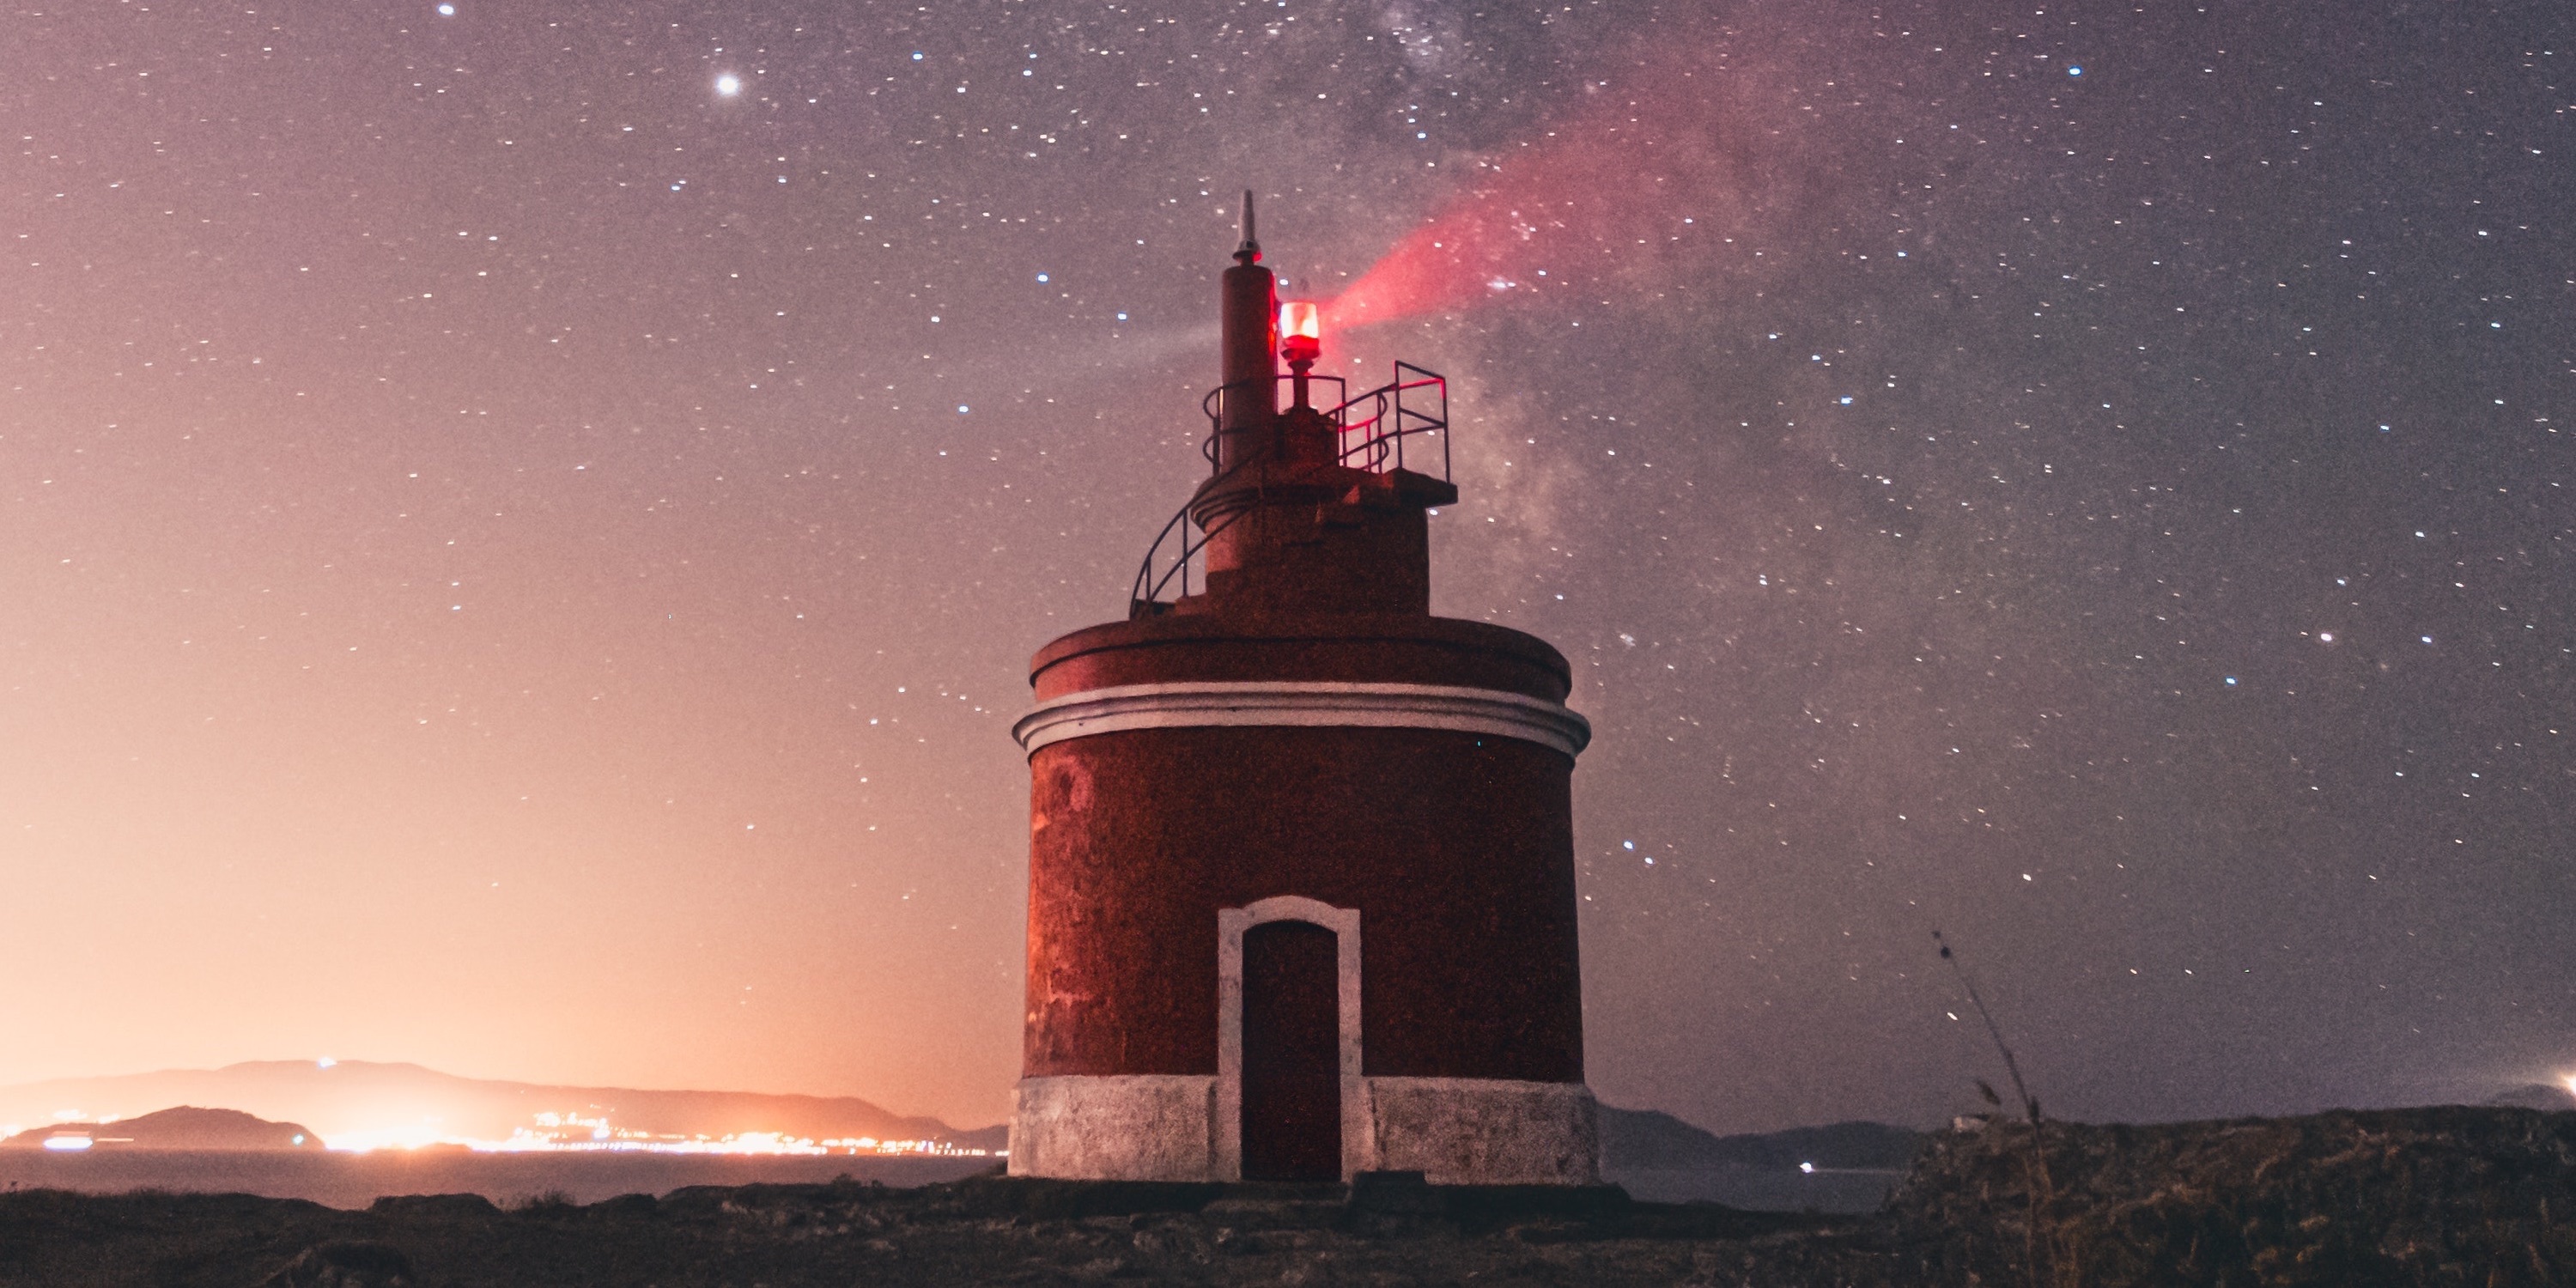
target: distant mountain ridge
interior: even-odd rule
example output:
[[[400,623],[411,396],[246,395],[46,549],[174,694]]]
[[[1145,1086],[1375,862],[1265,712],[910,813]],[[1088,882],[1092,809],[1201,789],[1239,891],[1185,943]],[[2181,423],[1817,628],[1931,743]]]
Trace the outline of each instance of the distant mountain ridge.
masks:
[[[1923,1134],[1886,1124],[1858,1121],[1764,1133],[1718,1136],[1662,1111],[1621,1109],[1605,1105],[1599,1111],[1602,1175],[1640,1198],[1658,1202],[1713,1201],[1746,1210],[1864,1212],[1876,1209],[1924,1142]]]
[[[1899,1170],[1907,1165],[1923,1139],[1921,1133],[1874,1122],[1853,1121],[1767,1133],[1718,1136],[1661,1111],[1618,1109],[1603,1105],[1600,1120],[1602,1163],[1607,1170],[1654,1171],[1693,1171],[1731,1168],[1796,1169],[1801,1163],[1838,1170]]]
[[[539,1113],[604,1119],[620,1130],[690,1138],[773,1132],[792,1138],[945,1141],[963,1146],[997,1148],[1003,1128],[960,1131],[933,1117],[899,1115],[869,1101],[847,1097],[547,1085],[460,1077],[413,1064],[354,1061],[249,1061],[211,1070],[171,1070],[120,1076],[60,1079],[0,1088],[0,1125],[21,1129],[49,1126],[68,1111],[85,1120],[132,1119],[176,1105],[219,1106],[267,1119],[303,1124],[326,1141],[397,1129],[428,1130],[444,1137],[497,1140],[536,1125]]]

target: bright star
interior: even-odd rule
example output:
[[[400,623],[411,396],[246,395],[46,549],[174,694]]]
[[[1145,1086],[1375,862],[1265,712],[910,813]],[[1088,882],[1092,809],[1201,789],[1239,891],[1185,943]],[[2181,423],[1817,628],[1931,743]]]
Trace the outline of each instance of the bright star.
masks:
[[[738,77],[731,74],[719,75],[715,83],[715,88],[719,94],[727,96],[738,94],[741,88],[741,82]]]
[[[2071,77],[2080,77],[2083,73],[2083,68],[2079,65],[2070,65],[2067,70],[2067,74]]]
[[[443,3],[437,6],[437,12],[442,16],[454,16],[455,10],[455,6],[451,3]]]

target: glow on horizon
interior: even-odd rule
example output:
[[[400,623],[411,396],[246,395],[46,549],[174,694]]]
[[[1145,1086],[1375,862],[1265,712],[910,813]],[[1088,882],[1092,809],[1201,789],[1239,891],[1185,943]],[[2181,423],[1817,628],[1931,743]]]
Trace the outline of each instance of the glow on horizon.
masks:
[[[857,1155],[939,1157],[1003,1157],[1008,1152],[963,1148],[933,1140],[862,1137],[813,1139],[772,1132],[731,1133],[719,1137],[648,1133],[612,1127],[606,1118],[548,1112],[534,1115],[534,1125],[517,1128],[505,1139],[482,1138],[445,1131],[433,1120],[398,1126],[330,1133],[321,1137],[327,1150],[349,1153],[460,1147],[479,1153],[566,1153],[625,1152],[701,1155]]]
[[[334,1152],[357,1153],[460,1146],[477,1153],[573,1153],[624,1152],[695,1155],[854,1155],[944,1157],[1007,1157],[1007,1151],[961,1148],[931,1140],[879,1140],[875,1138],[788,1138],[779,1133],[753,1132],[716,1138],[628,1136],[589,1140],[567,1140],[524,1130],[502,1141],[447,1135],[407,1127],[343,1133],[325,1139],[326,1148]]]

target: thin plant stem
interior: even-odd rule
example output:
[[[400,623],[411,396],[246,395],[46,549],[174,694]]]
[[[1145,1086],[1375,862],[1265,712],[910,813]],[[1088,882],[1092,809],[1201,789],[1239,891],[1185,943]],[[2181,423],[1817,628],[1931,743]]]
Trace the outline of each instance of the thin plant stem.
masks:
[[[2026,1270],[2033,1287],[2056,1280],[2053,1241],[2042,1239],[2041,1228],[2048,1221],[2054,1195],[2042,1138],[2042,1117],[2039,1102],[2028,1091],[2016,1057],[1970,977],[1939,930],[1932,931],[1942,960],[1950,965],[1984,1025],[2003,1062],[2017,1098],[2031,1128],[2030,1155],[2027,1163],[2030,1173],[2030,1212],[2025,1235]],[[2041,1248],[2048,1245],[2050,1270],[2043,1279]]]

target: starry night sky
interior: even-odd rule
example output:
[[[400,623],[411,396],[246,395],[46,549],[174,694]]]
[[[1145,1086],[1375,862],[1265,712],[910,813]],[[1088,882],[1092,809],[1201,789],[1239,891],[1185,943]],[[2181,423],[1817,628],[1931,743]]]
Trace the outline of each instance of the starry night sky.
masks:
[[[1200,474],[1198,396],[1215,381],[1214,288],[1247,186],[1289,295],[1343,293],[1326,365],[1373,384],[1399,356],[1450,375],[1463,502],[1433,520],[1437,610],[1535,631],[1568,654],[1597,737],[1575,776],[1591,1082],[1604,1098],[1735,1131],[1853,1118],[1937,1122],[2001,1070],[1930,934],[1954,942],[2052,1113],[2140,1119],[2470,1098],[2576,1070],[2576,602],[2576,324],[2576,24],[2563,4],[1452,3],[1439,0],[581,4],[85,1],[9,15],[0,78],[11,142],[0,199],[0,886],[0,1081],[332,1053],[534,1080],[848,1093],[969,1124],[1000,1119],[1016,1072],[1025,869],[1024,660],[1054,634],[1121,615],[1135,559]]]

